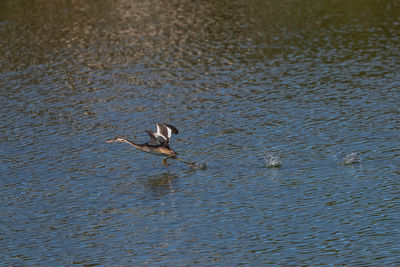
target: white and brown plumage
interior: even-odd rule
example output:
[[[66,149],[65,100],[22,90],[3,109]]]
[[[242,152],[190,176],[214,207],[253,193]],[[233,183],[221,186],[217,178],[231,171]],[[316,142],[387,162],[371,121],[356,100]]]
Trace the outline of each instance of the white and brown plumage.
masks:
[[[147,143],[148,145],[156,147],[165,146],[163,147],[168,147],[169,141],[173,133],[174,134],[178,134],[179,132],[174,126],[167,124],[159,124],[161,123],[157,124],[157,132],[153,132],[148,130],[144,130],[149,134],[150,138],[150,142]]]
[[[169,142],[172,134],[177,134],[180,132],[174,126],[167,124],[162,123],[158,123],[156,133],[148,130],[144,130],[150,135],[150,141],[143,144],[138,144],[127,139],[120,137],[111,140],[107,140],[107,143],[122,142],[127,143],[136,148],[151,154],[157,155],[166,156],[163,160],[163,165],[168,166],[167,160],[171,158],[179,160],[191,166],[194,166],[194,163],[187,162],[177,157],[177,153],[169,147]]]

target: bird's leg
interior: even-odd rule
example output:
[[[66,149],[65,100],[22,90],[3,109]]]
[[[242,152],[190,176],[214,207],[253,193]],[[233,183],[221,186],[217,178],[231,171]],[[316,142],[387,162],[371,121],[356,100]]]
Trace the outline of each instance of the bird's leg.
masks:
[[[167,162],[168,159],[172,157],[169,156],[167,157],[165,157],[162,161],[164,166],[169,166],[169,164]]]
[[[183,162],[184,163],[192,167],[195,167],[196,165],[197,164],[193,162],[192,164],[192,162],[188,162],[181,159],[177,157],[175,157],[173,158]]]

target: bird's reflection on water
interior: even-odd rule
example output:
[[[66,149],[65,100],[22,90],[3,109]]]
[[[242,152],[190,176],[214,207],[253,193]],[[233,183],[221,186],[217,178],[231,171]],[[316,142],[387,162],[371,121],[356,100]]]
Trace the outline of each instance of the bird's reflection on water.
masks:
[[[160,195],[165,195],[176,191],[176,181],[179,176],[178,174],[172,174],[169,172],[163,172],[165,173],[149,176],[151,177],[146,177],[146,180],[145,184],[148,189],[153,193],[151,194]]]

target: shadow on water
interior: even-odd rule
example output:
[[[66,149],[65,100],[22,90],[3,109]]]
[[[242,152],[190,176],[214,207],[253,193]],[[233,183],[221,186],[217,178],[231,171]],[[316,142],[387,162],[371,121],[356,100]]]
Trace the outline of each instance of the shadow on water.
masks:
[[[169,171],[165,171],[159,174],[146,175],[145,172],[131,174],[132,170],[131,169],[118,174],[113,179],[109,178],[108,180],[112,180],[111,193],[113,195],[117,198],[125,195],[127,199],[134,199],[149,200],[154,198],[158,199],[159,197],[167,195],[171,193],[178,191],[178,178],[182,175],[179,173],[173,173]]]
[[[163,173],[158,175],[154,175],[147,177],[141,181],[145,184],[145,185],[151,192],[153,195],[157,195],[160,196],[175,192],[177,190],[176,185],[176,179],[181,175],[177,174],[173,174],[169,172],[165,172]]]
[[[184,170],[178,170],[174,171],[170,170],[164,171],[163,173],[150,175],[146,176],[142,176],[141,178],[131,178],[136,180],[135,184],[139,183],[143,185],[145,190],[149,190],[154,196],[160,196],[175,192],[179,189],[177,188],[178,184],[179,178],[183,178],[195,172],[194,168],[188,168]]]

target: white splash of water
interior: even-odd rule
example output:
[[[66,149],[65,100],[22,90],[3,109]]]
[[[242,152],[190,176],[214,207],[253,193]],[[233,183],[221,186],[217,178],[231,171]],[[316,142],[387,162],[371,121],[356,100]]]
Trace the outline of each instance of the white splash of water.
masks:
[[[267,153],[264,157],[265,163],[267,168],[278,168],[282,166],[282,162],[281,157],[280,155],[274,155],[270,153]]]
[[[192,165],[191,166],[193,170],[204,170],[208,167],[207,166],[205,162],[200,162],[202,163],[195,163]]]
[[[361,163],[361,159],[357,153],[353,152],[349,154],[348,154],[342,159],[341,164],[344,165],[349,165],[359,163]]]

